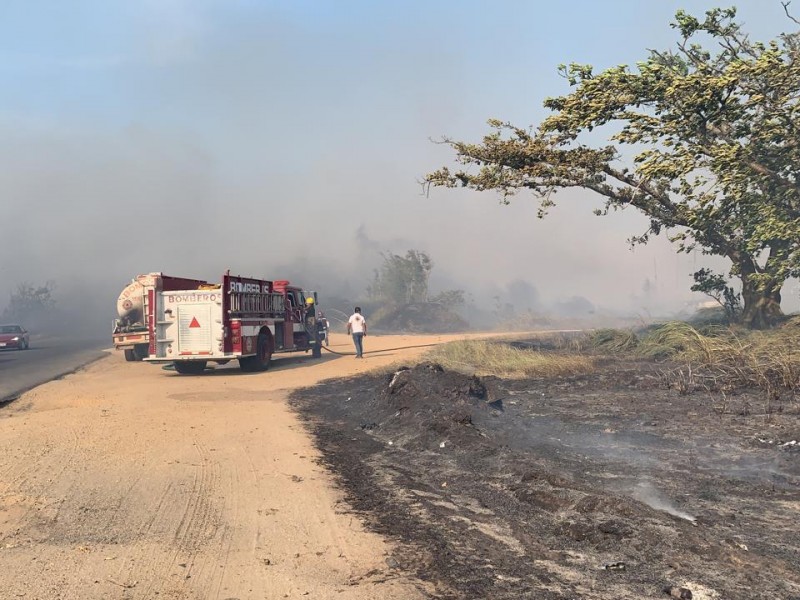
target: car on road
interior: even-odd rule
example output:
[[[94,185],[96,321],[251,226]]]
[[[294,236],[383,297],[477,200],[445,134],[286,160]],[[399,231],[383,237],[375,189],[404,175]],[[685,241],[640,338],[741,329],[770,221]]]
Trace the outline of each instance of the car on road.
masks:
[[[0,350],[15,348],[19,350],[26,350],[29,346],[29,334],[21,325],[0,325]]]

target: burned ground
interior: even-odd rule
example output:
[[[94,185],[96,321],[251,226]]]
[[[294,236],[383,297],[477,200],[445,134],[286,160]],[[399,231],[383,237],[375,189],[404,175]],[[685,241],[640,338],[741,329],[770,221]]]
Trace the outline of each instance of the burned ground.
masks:
[[[682,587],[696,598],[743,599],[800,599],[800,544],[797,537],[800,500],[800,446],[800,404],[791,398],[766,403],[756,392],[725,396],[701,392],[683,394],[666,386],[662,363],[607,360],[593,375],[545,380],[506,380],[471,377],[428,364],[352,379],[339,380],[295,393],[293,403],[307,420],[329,466],[340,478],[352,507],[376,530],[398,541],[398,550],[387,561],[387,570],[404,569],[435,585],[440,598],[634,599],[679,596]]]

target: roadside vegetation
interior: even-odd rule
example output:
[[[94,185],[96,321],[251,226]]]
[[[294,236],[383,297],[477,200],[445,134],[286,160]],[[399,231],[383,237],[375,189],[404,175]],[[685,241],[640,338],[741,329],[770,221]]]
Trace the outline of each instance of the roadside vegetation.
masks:
[[[478,375],[492,375],[509,379],[567,377],[587,374],[602,369],[614,369],[617,362],[639,362],[665,386],[682,394],[709,392],[721,399],[724,408],[730,395],[749,390],[763,396],[765,413],[774,412],[783,400],[795,401],[795,395],[800,389],[800,317],[787,320],[780,328],[763,331],[720,325],[694,326],[685,322],[670,322],[637,330],[621,329],[601,329],[581,334],[544,336],[535,340],[478,340],[454,342],[437,347],[424,357],[448,369]]]
[[[504,342],[480,340],[467,340],[449,343],[437,347],[426,355],[427,359],[437,362],[447,369],[484,376],[491,375],[507,378],[556,377],[588,373],[594,370],[594,357],[576,354],[548,352],[516,347]]]
[[[446,290],[432,294],[429,288],[429,280],[434,264],[428,253],[411,249],[404,256],[392,253],[382,253],[383,263],[374,273],[373,281],[367,288],[368,301],[363,304],[369,312],[370,325],[374,330],[416,332],[453,332],[465,330],[468,326],[459,313],[465,302],[464,290]]]
[[[637,333],[631,331],[604,329],[595,331],[588,339],[587,349],[597,353],[622,355],[634,358],[664,360],[676,366],[663,374],[666,382],[685,394],[695,390],[701,390],[725,393],[744,388],[755,388],[765,391],[769,400],[779,399],[784,392],[795,392],[800,384],[800,317],[787,321],[782,327],[767,331],[753,331],[729,327],[713,326],[698,329],[685,322],[672,322],[649,328]]]

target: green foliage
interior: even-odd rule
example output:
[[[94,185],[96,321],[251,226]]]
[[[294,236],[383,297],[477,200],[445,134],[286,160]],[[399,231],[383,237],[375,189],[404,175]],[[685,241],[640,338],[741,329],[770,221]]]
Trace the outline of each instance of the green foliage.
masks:
[[[447,290],[430,297],[429,292],[429,277],[434,263],[426,253],[409,249],[404,256],[390,253],[383,254],[383,263],[379,269],[375,271],[373,282],[366,288],[370,303],[374,305],[370,319],[374,327],[388,331],[440,332],[464,330],[468,325],[455,311],[466,302],[463,290]]]
[[[695,283],[691,287],[691,291],[700,291],[713,298],[722,308],[726,316],[729,321],[734,321],[741,312],[741,296],[731,287],[727,285],[727,280],[723,275],[715,273],[708,269],[702,268],[693,274]]]
[[[380,268],[375,271],[373,283],[367,289],[370,299],[393,305],[398,305],[423,302],[428,301],[428,282],[433,263],[426,253],[413,250],[408,250],[405,256],[388,253],[382,254],[384,261]]]
[[[17,289],[11,293],[9,303],[0,315],[0,321],[12,323],[26,323],[38,319],[50,311],[55,307],[55,300],[53,296],[55,285],[51,280],[38,287],[26,282],[18,284]]]
[[[631,237],[631,243],[644,243],[664,231],[683,253],[699,248],[703,253],[727,257],[731,263],[729,276],[739,279],[744,305],[738,316],[753,328],[771,325],[780,315],[780,289],[787,278],[800,276],[800,32],[785,34],[768,43],[751,42],[735,21],[735,9],[712,9],[700,19],[678,11],[673,26],[682,37],[673,50],[653,51],[633,68],[623,64],[596,74],[590,65],[560,65],[559,70],[573,90],[569,95],[546,99],[545,106],[554,112],[535,129],[520,128],[499,120],[488,121],[493,130],[479,145],[446,139],[465,168],[454,172],[445,167],[426,176],[428,185],[498,191],[506,204],[520,191],[530,191],[540,199],[540,218],[554,205],[557,190],[579,187],[596,193],[606,200],[598,215],[633,206],[649,218],[649,228]],[[695,285],[717,294],[734,309],[732,290],[725,280],[699,273]],[[600,128],[607,133],[608,144],[593,147],[583,140],[587,133]],[[695,41],[700,35],[711,43],[712,52]]]

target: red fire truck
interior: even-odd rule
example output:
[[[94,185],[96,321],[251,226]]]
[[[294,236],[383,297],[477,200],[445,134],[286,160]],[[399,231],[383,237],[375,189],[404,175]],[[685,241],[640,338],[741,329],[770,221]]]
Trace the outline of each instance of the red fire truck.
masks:
[[[285,280],[271,281],[224,274],[221,284],[198,281],[184,289],[177,290],[169,284],[169,277],[154,272],[145,282],[143,301],[148,344],[148,355],[144,360],[150,362],[172,362],[179,374],[198,374],[203,372],[208,362],[223,364],[236,359],[244,372],[266,370],[274,353],[310,351],[316,359],[321,355],[320,333],[315,319],[316,293],[302,290]]]

